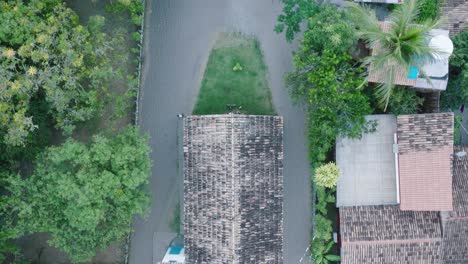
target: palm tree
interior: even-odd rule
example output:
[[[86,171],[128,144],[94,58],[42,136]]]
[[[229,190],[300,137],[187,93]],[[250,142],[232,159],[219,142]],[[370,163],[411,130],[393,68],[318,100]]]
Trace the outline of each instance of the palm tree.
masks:
[[[438,20],[428,20],[418,23],[416,22],[420,11],[420,6],[416,0],[407,0],[400,5],[391,13],[386,21],[389,25],[388,30],[383,30],[374,12],[367,7],[356,4],[350,4],[350,8],[354,19],[358,27],[357,32],[358,36],[368,44],[368,47],[375,51],[373,55],[366,58],[365,63],[372,66],[372,69],[376,71],[385,72],[385,76],[383,82],[377,87],[376,94],[380,105],[386,110],[394,86],[395,75],[399,69],[408,72],[413,65],[420,70],[420,74],[429,80],[422,70],[422,65],[435,61],[434,54],[440,53],[427,45],[429,42],[429,32],[438,25]]]

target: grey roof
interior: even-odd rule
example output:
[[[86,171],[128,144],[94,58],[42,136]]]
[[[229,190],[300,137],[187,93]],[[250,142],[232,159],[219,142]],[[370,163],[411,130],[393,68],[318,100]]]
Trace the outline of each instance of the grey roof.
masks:
[[[184,234],[187,263],[208,263],[212,264],[231,263],[282,263],[283,231],[282,221],[283,187],[282,162],[283,158],[282,142],[283,132],[283,121],[281,117],[273,116],[252,116],[228,114],[229,115],[189,116],[184,119]]]
[[[341,171],[341,175],[337,185],[337,207],[368,205],[397,204],[395,157],[393,152],[394,136],[397,130],[395,116],[391,115],[374,115],[365,117],[368,120],[375,120],[378,122],[377,131],[373,133],[364,134],[361,139],[353,139],[338,137],[336,145],[336,162]]]

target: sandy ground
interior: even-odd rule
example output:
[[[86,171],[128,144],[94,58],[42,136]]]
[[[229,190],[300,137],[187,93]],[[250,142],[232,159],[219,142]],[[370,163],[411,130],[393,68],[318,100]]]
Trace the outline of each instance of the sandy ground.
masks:
[[[153,194],[153,203],[151,212],[145,219],[139,218],[135,220],[130,255],[130,264],[145,264],[154,263],[160,259],[153,260],[153,233],[158,232],[169,232],[169,223],[173,208],[178,201],[177,174],[177,113],[190,114],[195,102],[205,64],[214,41],[219,33],[234,31],[256,36],[260,41],[269,71],[269,80],[276,110],[285,119],[284,145],[284,263],[298,264],[309,244],[311,223],[310,173],[307,158],[305,116],[301,110],[293,105],[283,83],[283,74],[292,69],[292,54],[293,46],[285,42],[284,37],[273,32],[277,17],[281,10],[280,0],[147,0],[143,85],[141,93],[140,123],[144,131],[151,135],[152,157],[154,164],[150,186]]]

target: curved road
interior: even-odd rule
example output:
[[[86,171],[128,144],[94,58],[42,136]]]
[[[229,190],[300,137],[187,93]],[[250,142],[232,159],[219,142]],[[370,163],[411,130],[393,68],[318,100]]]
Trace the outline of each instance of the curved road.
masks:
[[[152,157],[154,164],[150,186],[153,194],[151,211],[146,219],[135,219],[130,252],[130,264],[150,264],[153,260],[153,233],[158,232],[169,232],[168,225],[178,199],[176,179],[178,174],[177,163],[178,156],[177,139],[177,113],[191,114],[203,72],[210,50],[219,32],[228,31],[236,31],[255,35],[261,43],[269,71],[269,79],[275,107],[278,113],[284,117],[285,124],[284,133],[284,263],[298,264],[309,244],[311,221],[309,170],[307,159],[304,112],[293,105],[282,81],[284,73],[292,68],[292,45],[286,43],[283,35],[278,35],[273,31],[281,6],[279,0],[147,0],[147,9],[142,90],[140,96],[140,126],[151,135]]]

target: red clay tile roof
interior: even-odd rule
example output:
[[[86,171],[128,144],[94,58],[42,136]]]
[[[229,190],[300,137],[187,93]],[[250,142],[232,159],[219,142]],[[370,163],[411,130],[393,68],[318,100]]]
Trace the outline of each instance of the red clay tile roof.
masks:
[[[452,167],[453,145],[453,113],[438,113],[434,114],[412,115],[405,115],[397,117],[399,155],[400,207],[401,210],[425,211],[450,211],[453,209],[452,202]]]

